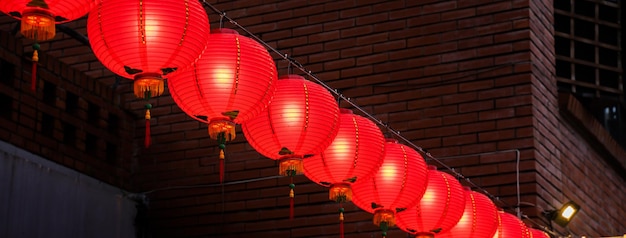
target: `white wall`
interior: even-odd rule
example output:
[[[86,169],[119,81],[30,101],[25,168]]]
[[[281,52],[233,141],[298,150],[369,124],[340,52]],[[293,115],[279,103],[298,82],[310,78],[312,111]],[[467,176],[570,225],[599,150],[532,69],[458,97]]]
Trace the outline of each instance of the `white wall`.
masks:
[[[123,192],[119,189],[30,153],[0,140],[0,237],[6,238],[55,237],[91,237],[96,238],[135,237],[133,222],[135,215],[135,203],[121,195]]]

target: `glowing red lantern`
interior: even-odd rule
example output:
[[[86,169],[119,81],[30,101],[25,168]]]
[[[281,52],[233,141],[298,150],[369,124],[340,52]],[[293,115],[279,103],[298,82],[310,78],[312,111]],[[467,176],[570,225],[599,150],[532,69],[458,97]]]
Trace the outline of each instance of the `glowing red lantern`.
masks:
[[[437,171],[436,167],[429,165],[428,178],[428,183],[426,191],[415,207],[410,208],[403,212],[397,214],[397,226],[407,232],[423,237],[435,237],[435,234],[447,231],[454,227],[463,215],[465,208],[465,197],[462,186],[454,177],[444,172]]]
[[[456,225],[448,231],[437,235],[440,238],[456,238],[477,237],[491,238],[495,233],[498,226],[498,219],[497,208],[488,197],[478,192],[472,191],[467,187],[465,187],[465,209],[463,215]]]
[[[379,226],[383,232],[383,236],[386,236],[387,228],[395,226],[396,222],[396,213],[401,213],[408,208],[414,206],[419,200],[426,190],[428,173],[427,166],[422,156],[414,150],[399,143],[393,139],[388,139],[385,145],[385,150],[382,164],[379,170],[370,177],[353,185],[353,203],[360,208],[370,213],[374,214],[373,221],[375,225]]]
[[[226,142],[236,138],[235,125],[251,119],[258,115],[267,105],[274,94],[277,77],[276,67],[273,60],[266,49],[256,41],[240,35],[235,31],[230,29],[217,29],[212,32],[206,44],[207,49],[192,66],[173,76],[169,77],[168,82],[169,91],[177,105],[188,115],[197,120],[208,124],[208,131],[211,138],[217,140],[220,145],[220,181],[223,181],[224,161],[224,155],[223,150]]]
[[[351,110],[345,109],[341,109],[340,122],[338,132],[332,143],[322,152],[310,158],[303,160],[304,175],[312,181],[321,185],[329,187],[329,199],[341,204],[352,200],[351,184],[357,181],[362,180],[374,173],[379,168],[382,161],[385,144],[384,136],[378,127],[371,121],[363,117],[353,114]],[[340,208],[341,233],[343,237],[343,208]]]
[[[338,132],[339,118],[339,107],[330,92],[320,85],[306,80],[302,77],[297,75],[289,75],[276,82],[276,92],[271,102],[260,115],[242,124],[243,133],[250,145],[261,154],[271,159],[279,161],[279,174],[292,177],[303,172],[302,159],[320,153],[330,145]],[[295,185],[291,182],[290,187],[291,206],[293,207],[293,189]]]
[[[55,35],[55,24],[65,23],[80,18],[89,12],[101,0],[77,0],[71,1],[47,0],[2,0],[0,3],[0,11],[1,11],[21,21],[21,27],[20,31],[26,38],[38,41],[43,41],[52,39]]]
[[[550,236],[546,233],[543,231],[533,228],[528,228],[528,229],[530,233],[532,238],[550,238]]]
[[[31,90],[35,92],[36,86],[36,73],[37,63],[39,59],[38,55],[38,51],[40,47],[37,41],[43,41],[53,39],[55,35],[56,24],[72,21],[81,17],[91,10],[101,0],[76,0],[70,1],[48,0],[2,0],[0,3],[0,11],[1,11],[21,21],[21,27],[20,31],[23,36],[36,42],[33,44],[32,69]]]
[[[492,238],[531,238],[532,236],[529,230],[525,224],[518,218],[514,215],[501,211],[498,212],[499,218],[499,224],[496,233]]]
[[[134,80],[134,93],[136,97],[147,99],[161,95],[164,90],[164,77],[188,66],[197,59],[204,48],[210,33],[208,18],[200,2],[193,0],[102,0],[89,14],[87,24],[88,36],[92,50],[101,63],[116,74]],[[150,145],[149,132],[150,110],[152,106],[148,103],[146,107],[146,147]]]

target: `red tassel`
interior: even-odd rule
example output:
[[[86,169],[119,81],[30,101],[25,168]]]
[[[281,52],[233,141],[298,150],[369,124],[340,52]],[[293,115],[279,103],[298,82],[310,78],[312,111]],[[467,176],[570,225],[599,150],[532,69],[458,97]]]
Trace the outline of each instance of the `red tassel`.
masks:
[[[343,208],[341,208],[340,211],[341,211],[340,214],[340,238],[344,238],[344,221]]]
[[[145,140],[144,142],[145,148],[149,148],[151,144],[150,129],[150,110],[148,109],[147,108],[145,118],[146,123],[145,136]]]
[[[36,91],[36,85],[37,79],[36,75],[37,71],[37,65],[38,59],[39,59],[37,50],[35,49],[33,53],[32,59],[32,63],[31,82],[31,91]]]
[[[219,165],[219,169],[220,183],[223,183],[224,179],[224,174],[225,166],[224,162],[225,163],[224,159],[222,155],[223,155],[223,151],[220,151]]]
[[[293,220],[294,218],[294,198],[295,194],[294,191],[295,185],[293,182],[293,176],[290,176],[290,181],[291,183],[289,184],[290,190],[289,197],[290,195],[290,219]]]
[[[290,199],[290,220],[293,220],[294,218],[294,199],[293,195]]]

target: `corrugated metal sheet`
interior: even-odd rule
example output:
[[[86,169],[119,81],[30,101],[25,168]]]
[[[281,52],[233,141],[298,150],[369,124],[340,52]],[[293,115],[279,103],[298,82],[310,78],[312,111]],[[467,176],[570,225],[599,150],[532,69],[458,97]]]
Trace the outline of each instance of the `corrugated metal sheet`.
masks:
[[[123,196],[120,189],[104,183],[25,151],[0,140],[0,237],[95,237],[109,238],[116,237],[135,237],[133,222],[135,215],[135,206],[134,202]]]

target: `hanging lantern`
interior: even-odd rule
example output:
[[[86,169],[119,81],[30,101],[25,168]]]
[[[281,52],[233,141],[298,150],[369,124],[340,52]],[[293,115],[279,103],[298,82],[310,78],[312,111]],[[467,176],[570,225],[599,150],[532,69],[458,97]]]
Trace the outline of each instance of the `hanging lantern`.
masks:
[[[484,238],[492,238],[495,233],[498,226],[498,219],[497,208],[488,197],[480,193],[471,190],[467,187],[465,187],[465,209],[463,215],[456,225],[446,232],[437,235],[438,238],[465,238],[469,237]]]
[[[279,175],[292,177],[303,172],[302,159],[320,153],[330,145],[338,132],[339,118],[339,109],[336,101],[329,91],[320,85],[306,80],[298,75],[289,75],[276,82],[276,92],[271,102],[260,115],[242,124],[243,133],[251,146],[264,156],[279,161]],[[293,217],[293,190],[294,186],[293,181],[290,185],[290,206],[290,217]]]
[[[56,24],[65,23],[79,18],[86,14],[101,0],[75,0],[71,1],[45,0],[2,0],[0,3],[0,11],[1,11],[21,21],[20,28],[20,33],[27,38],[35,41],[33,45],[31,90],[36,91],[36,75],[37,63],[39,59],[38,52],[40,45],[36,42],[54,39]]]
[[[532,238],[550,238],[550,236],[546,233],[545,232],[538,229],[532,228],[528,228],[528,229],[530,233]]]
[[[87,24],[88,36],[92,50],[101,63],[116,74],[134,80],[134,93],[136,97],[147,99],[161,95],[164,90],[164,77],[173,75],[177,70],[190,66],[193,61],[197,59],[204,48],[210,32],[208,18],[200,2],[193,0],[101,0],[89,14]],[[151,143],[149,134],[150,110],[152,106],[147,102],[146,107],[146,137],[145,144],[147,148]]]
[[[444,172],[437,171],[436,167],[429,165],[428,178],[428,183],[426,191],[420,201],[413,207],[404,212],[398,214],[397,219],[397,223],[398,227],[407,232],[422,237],[435,237],[436,234],[447,231],[454,227],[463,215],[465,206],[465,197],[462,186],[454,177]]]
[[[274,95],[277,78],[276,68],[273,60],[265,48],[257,42],[249,38],[239,35],[236,31],[229,29],[217,29],[212,32],[206,44],[207,49],[192,66],[173,76],[169,77],[168,82],[169,91],[177,105],[188,115],[197,120],[208,124],[208,132],[211,138],[218,141],[220,149],[220,182],[223,182],[224,174],[224,153],[225,143],[236,138],[235,125],[251,119],[259,114],[267,105]]]
[[[502,211],[498,211],[499,223],[496,233],[492,238],[533,238],[529,230],[525,224],[518,218],[514,215]]]
[[[406,209],[415,205],[420,199],[426,190],[428,173],[427,166],[422,156],[414,150],[399,143],[393,139],[387,139],[385,144],[383,162],[379,170],[370,177],[353,185],[353,203],[360,208],[370,213],[374,214],[373,220],[374,224],[380,227],[383,233],[383,237],[385,236],[388,228],[396,225],[396,213],[403,213]]]
[[[340,204],[340,233],[343,238],[343,208],[342,203],[351,201],[352,197],[351,184],[370,176],[379,168],[382,162],[385,143],[383,135],[379,128],[371,121],[363,117],[353,114],[351,110],[345,109],[340,109],[340,122],[338,132],[332,143],[323,152],[303,161],[304,175],[314,182],[321,185],[329,188],[329,199]]]

